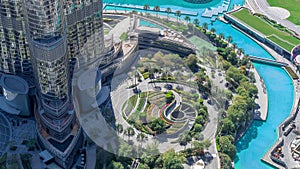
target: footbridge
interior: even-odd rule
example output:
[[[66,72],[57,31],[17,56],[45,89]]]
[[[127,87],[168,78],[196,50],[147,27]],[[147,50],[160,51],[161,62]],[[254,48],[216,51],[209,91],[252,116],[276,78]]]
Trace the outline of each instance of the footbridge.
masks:
[[[288,66],[288,65],[287,63],[274,60],[263,58],[262,58],[255,56],[249,56],[248,58],[253,62],[262,63],[271,65],[280,66]]]

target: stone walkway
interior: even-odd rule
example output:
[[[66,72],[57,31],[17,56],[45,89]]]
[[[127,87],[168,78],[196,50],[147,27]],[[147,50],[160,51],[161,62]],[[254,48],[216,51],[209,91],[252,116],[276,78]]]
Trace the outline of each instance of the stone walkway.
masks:
[[[130,17],[127,17],[127,18],[118,23],[109,33],[109,35],[112,35],[117,38],[120,38],[121,36],[124,32],[128,32],[130,28]]]
[[[261,120],[265,121],[267,119],[268,109],[268,98],[267,93],[263,80],[260,76],[256,69],[255,68],[251,70],[255,73],[254,74],[256,81],[255,85],[257,86],[258,92],[258,97],[255,101],[255,102],[257,105],[258,106],[254,113],[254,119]]]

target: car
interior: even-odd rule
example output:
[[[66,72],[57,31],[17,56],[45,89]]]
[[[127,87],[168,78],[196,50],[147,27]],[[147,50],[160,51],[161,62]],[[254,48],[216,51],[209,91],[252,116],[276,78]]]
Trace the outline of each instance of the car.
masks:
[[[176,86],[176,89],[179,90],[183,90],[183,87],[181,86]]]
[[[141,91],[141,90],[137,88],[133,88],[133,92],[136,94],[140,93]]]
[[[161,87],[159,86],[155,86],[154,89],[161,90]]]
[[[172,85],[168,84],[167,83],[164,87],[169,90],[170,90],[174,87]]]

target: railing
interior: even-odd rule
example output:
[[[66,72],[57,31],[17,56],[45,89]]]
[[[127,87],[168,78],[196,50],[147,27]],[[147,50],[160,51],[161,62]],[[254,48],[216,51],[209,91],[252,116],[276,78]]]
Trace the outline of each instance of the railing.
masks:
[[[254,56],[249,56],[249,59],[252,61],[261,62],[274,65],[281,66],[288,66],[288,65],[287,63],[274,60],[263,58],[258,57]]]

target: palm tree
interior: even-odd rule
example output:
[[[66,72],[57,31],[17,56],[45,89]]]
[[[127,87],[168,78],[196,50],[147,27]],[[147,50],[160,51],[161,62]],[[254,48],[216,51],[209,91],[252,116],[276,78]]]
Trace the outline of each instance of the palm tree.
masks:
[[[156,6],[152,9],[156,11],[156,17],[158,17],[158,12],[160,11],[160,7],[158,6]]]
[[[241,48],[238,48],[237,53],[239,55],[243,54],[244,52],[245,51]]]
[[[221,33],[220,32],[219,37],[222,41],[224,39],[224,35],[225,34]]]
[[[168,7],[166,10],[167,14],[167,18],[169,19],[169,15],[172,11],[171,12],[171,8]]]
[[[143,9],[146,10],[146,14],[147,12],[150,8],[151,7],[147,4],[145,4],[143,8]]]
[[[178,19],[179,19],[181,15],[181,11],[179,10],[177,10],[175,14],[177,17],[177,21],[178,23]]]
[[[191,19],[189,16],[185,16],[184,20],[189,23]]]
[[[228,42],[231,43],[233,39],[232,40],[232,36],[228,36],[227,39]]]
[[[203,28],[203,29],[207,30],[208,28],[208,23],[206,22],[204,22],[202,26]]]
[[[133,128],[132,127],[128,127],[125,131],[125,133],[128,137],[129,139],[130,137],[135,135],[135,132]]]
[[[122,133],[123,131],[123,125],[121,124],[117,124],[116,128],[118,133]]]
[[[211,31],[213,33],[217,32],[216,31],[215,28],[211,28],[210,32]]]
[[[234,51],[237,47],[237,44],[235,43],[232,44],[233,46]]]
[[[205,33],[208,28],[208,24],[209,23],[205,22],[202,24],[203,31],[204,31]]]
[[[193,22],[196,27],[199,26],[200,22],[199,19],[195,18]]]
[[[146,140],[148,139],[146,135],[143,133],[139,133],[137,136],[137,141],[141,143]]]

